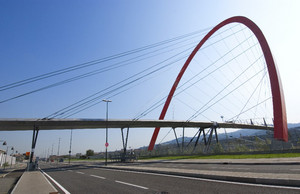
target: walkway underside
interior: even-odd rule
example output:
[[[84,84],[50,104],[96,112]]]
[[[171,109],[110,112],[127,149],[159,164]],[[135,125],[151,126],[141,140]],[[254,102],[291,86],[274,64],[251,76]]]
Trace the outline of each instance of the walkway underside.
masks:
[[[20,131],[37,129],[40,130],[53,130],[76,129],[93,129],[106,128],[106,126],[109,128],[153,128],[157,127],[170,128],[177,128],[181,127],[190,128],[209,128],[214,126],[218,128],[228,128],[251,129],[256,129],[273,130],[273,126],[265,126],[244,124],[226,123],[204,122],[198,122],[192,121],[188,122],[184,121],[153,120],[139,120],[135,121],[131,120],[108,120],[108,121],[100,119],[54,119],[48,120],[26,119],[0,119],[0,131]]]

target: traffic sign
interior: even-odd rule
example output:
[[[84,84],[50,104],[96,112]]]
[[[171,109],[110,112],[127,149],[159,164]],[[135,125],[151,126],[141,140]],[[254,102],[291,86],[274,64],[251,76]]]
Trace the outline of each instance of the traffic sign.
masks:
[[[109,143],[105,143],[105,147],[108,147],[109,145]]]

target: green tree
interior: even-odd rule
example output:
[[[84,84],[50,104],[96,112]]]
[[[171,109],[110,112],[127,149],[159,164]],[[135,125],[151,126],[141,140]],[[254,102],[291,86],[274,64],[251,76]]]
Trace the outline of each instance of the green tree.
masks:
[[[298,138],[297,145],[300,145],[300,138]]]
[[[223,153],[224,151],[224,150],[221,144],[219,143],[217,143],[214,147],[213,152],[216,154]]]
[[[249,150],[249,149],[246,145],[242,144],[240,144],[235,147],[235,152],[248,152]]]
[[[265,140],[260,139],[262,138],[255,137],[255,142],[256,150],[260,151],[264,151],[267,150],[268,145],[267,147]]]
[[[90,149],[86,151],[86,156],[93,156],[94,154],[94,150]]]
[[[9,165],[8,161],[7,163],[6,161],[3,165],[4,167],[8,167]]]

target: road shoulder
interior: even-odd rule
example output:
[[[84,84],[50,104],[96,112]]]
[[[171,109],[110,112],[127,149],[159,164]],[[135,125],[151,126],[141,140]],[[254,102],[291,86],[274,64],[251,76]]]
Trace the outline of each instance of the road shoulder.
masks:
[[[54,186],[52,185],[40,171],[27,171],[23,173],[23,174],[16,185],[12,192],[12,194],[28,194],[37,193],[41,194],[45,193],[46,194],[53,193],[58,193]]]

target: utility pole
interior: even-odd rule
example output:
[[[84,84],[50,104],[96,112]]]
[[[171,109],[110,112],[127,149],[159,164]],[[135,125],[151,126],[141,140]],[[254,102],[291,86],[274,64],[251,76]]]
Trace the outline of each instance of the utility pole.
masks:
[[[108,143],[108,103],[113,101],[109,100],[103,100],[101,101],[106,102],[106,141],[105,145],[106,149],[105,156],[105,166],[107,166],[107,148],[109,144]]]
[[[48,148],[47,156],[46,161],[46,163],[49,159],[49,152],[50,148]]]
[[[225,127],[224,129],[226,137],[227,147],[227,148],[230,152],[230,147],[228,139],[228,135]],[[224,116],[221,116],[222,122],[223,124],[224,122]]]
[[[185,128],[183,126],[183,130],[182,141],[182,154],[184,151],[184,140],[185,142],[184,136]]]
[[[60,143],[61,138],[59,138],[58,149],[57,156],[59,156]]]

